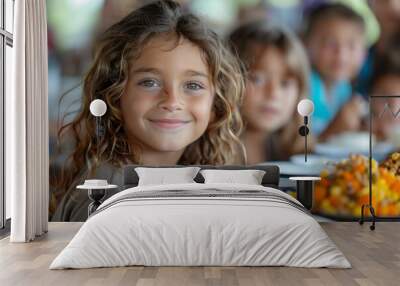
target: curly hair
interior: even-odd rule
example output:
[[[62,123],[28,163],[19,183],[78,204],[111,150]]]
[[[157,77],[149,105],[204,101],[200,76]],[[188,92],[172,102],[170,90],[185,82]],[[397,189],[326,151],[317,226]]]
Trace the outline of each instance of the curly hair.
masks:
[[[128,80],[129,66],[133,59],[139,58],[142,49],[148,41],[155,37],[167,34],[176,36],[178,40],[182,38],[188,40],[200,48],[203,57],[208,65],[215,91],[213,106],[214,119],[210,121],[206,131],[199,139],[187,146],[178,163],[183,165],[200,164],[208,164],[219,165],[237,162],[245,159],[244,149],[239,139],[239,135],[242,129],[242,122],[239,111],[244,89],[244,82],[240,69],[239,63],[216,33],[207,28],[196,16],[188,13],[183,13],[180,5],[171,0],[154,2],[135,10],[103,33],[95,45],[94,61],[84,79],[83,90],[82,108],[76,118],[61,127],[58,133],[59,140],[68,133],[74,140],[75,148],[65,164],[57,189],[65,192],[76,179],[82,175],[83,170],[87,171],[86,175],[93,173],[100,164],[106,162],[118,167],[128,163],[141,164],[141,147],[134,142],[128,142],[124,127],[124,121],[120,107],[120,100]],[[103,99],[109,108],[102,120],[105,124],[104,131],[101,141],[96,143],[96,130],[95,118],[90,114],[89,105],[93,99]]]

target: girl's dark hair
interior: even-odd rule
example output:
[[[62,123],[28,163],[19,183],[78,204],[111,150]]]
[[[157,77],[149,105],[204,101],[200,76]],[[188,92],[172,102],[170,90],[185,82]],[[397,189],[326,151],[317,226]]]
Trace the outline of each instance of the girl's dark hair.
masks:
[[[264,48],[273,47],[281,52],[291,74],[297,81],[299,85],[299,93],[298,102],[303,99],[308,97],[309,87],[308,81],[309,73],[309,64],[306,53],[299,39],[290,31],[281,26],[273,25],[261,20],[257,21],[249,22],[237,28],[230,34],[229,39],[232,51],[240,58],[242,65],[242,71],[246,77],[252,66],[257,60],[255,53],[256,46],[266,47]],[[283,150],[288,154],[296,153],[302,151],[302,146],[300,137],[297,133],[298,126],[302,124],[301,118],[297,114],[295,110],[292,117],[299,120],[294,120],[278,132],[279,141]]]
[[[374,62],[373,69],[372,77],[371,78],[369,91],[370,90],[371,92],[375,85],[382,77],[389,76],[400,76],[400,34],[396,33],[388,42],[384,52],[376,54],[376,58]]]
[[[141,164],[141,148],[139,144],[129,142],[124,129],[124,120],[120,108],[120,100],[128,80],[128,72],[135,59],[139,57],[144,46],[155,37],[167,35],[169,39],[175,40],[178,46],[180,39],[185,39],[199,47],[202,52],[202,56],[208,65],[215,92],[213,107],[214,118],[210,123],[205,133],[197,140],[187,147],[178,164],[227,164],[241,161],[245,156],[238,136],[242,128],[242,122],[239,112],[244,86],[243,80],[237,60],[226,47],[217,34],[206,27],[196,16],[184,12],[178,3],[168,0],[153,2],[134,11],[105,31],[98,40],[95,46],[94,60],[84,79],[83,88],[82,109],[73,121],[62,126],[58,134],[60,139],[63,135],[68,135],[74,139],[75,147],[67,162],[57,187],[61,195],[84,177],[91,176],[100,163],[108,163],[118,168],[127,163]],[[95,121],[89,110],[90,101],[97,98],[104,100],[107,104],[108,110],[101,120],[107,124],[98,149],[96,144]]]
[[[307,37],[319,23],[328,19],[339,19],[351,22],[358,26],[365,31],[365,22],[362,16],[360,15],[351,8],[343,4],[339,3],[323,3],[316,6],[306,13],[305,18],[305,24],[304,31]]]

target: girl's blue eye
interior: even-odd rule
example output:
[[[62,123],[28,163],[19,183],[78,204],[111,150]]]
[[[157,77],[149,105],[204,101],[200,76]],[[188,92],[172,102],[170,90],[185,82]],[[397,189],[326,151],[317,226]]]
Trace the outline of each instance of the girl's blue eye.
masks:
[[[190,82],[185,84],[185,88],[189,89],[190,90],[195,91],[200,90],[205,88],[200,84],[195,82]]]
[[[153,88],[160,87],[160,83],[157,81],[153,79],[146,79],[141,81],[137,84],[139,85],[147,88]]]
[[[259,86],[263,85],[266,80],[266,79],[257,74],[250,74],[249,76],[249,80],[254,84],[258,86]]]

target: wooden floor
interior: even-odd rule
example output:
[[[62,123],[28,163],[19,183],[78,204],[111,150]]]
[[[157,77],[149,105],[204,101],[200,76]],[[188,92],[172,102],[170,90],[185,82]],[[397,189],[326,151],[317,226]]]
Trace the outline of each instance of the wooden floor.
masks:
[[[354,267],[348,270],[330,269],[312,269],[281,267],[132,267],[77,270],[48,270],[49,265],[54,258],[59,253],[80,227],[81,223],[50,223],[49,233],[36,241],[28,244],[10,244],[7,237],[0,241],[0,286],[35,285],[69,286],[82,285],[132,285],[143,286],[164,285],[168,286],[191,285],[225,285],[229,286],[242,285],[250,286],[273,285],[378,285],[386,286],[400,285],[400,223],[392,222],[379,222],[375,231],[369,231],[368,224],[360,226],[356,223],[333,222],[335,223],[320,223],[332,239],[344,253]]]

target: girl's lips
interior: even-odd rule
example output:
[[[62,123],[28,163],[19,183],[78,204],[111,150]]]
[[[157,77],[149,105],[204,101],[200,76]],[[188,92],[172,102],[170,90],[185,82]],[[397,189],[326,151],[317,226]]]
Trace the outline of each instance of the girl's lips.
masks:
[[[261,107],[260,110],[262,113],[271,114],[275,114],[279,113],[279,109],[271,107]]]
[[[167,129],[175,129],[183,126],[189,123],[190,122],[189,120],[171,119],[149,119],[149,121],[155,125],[160,128]]]

